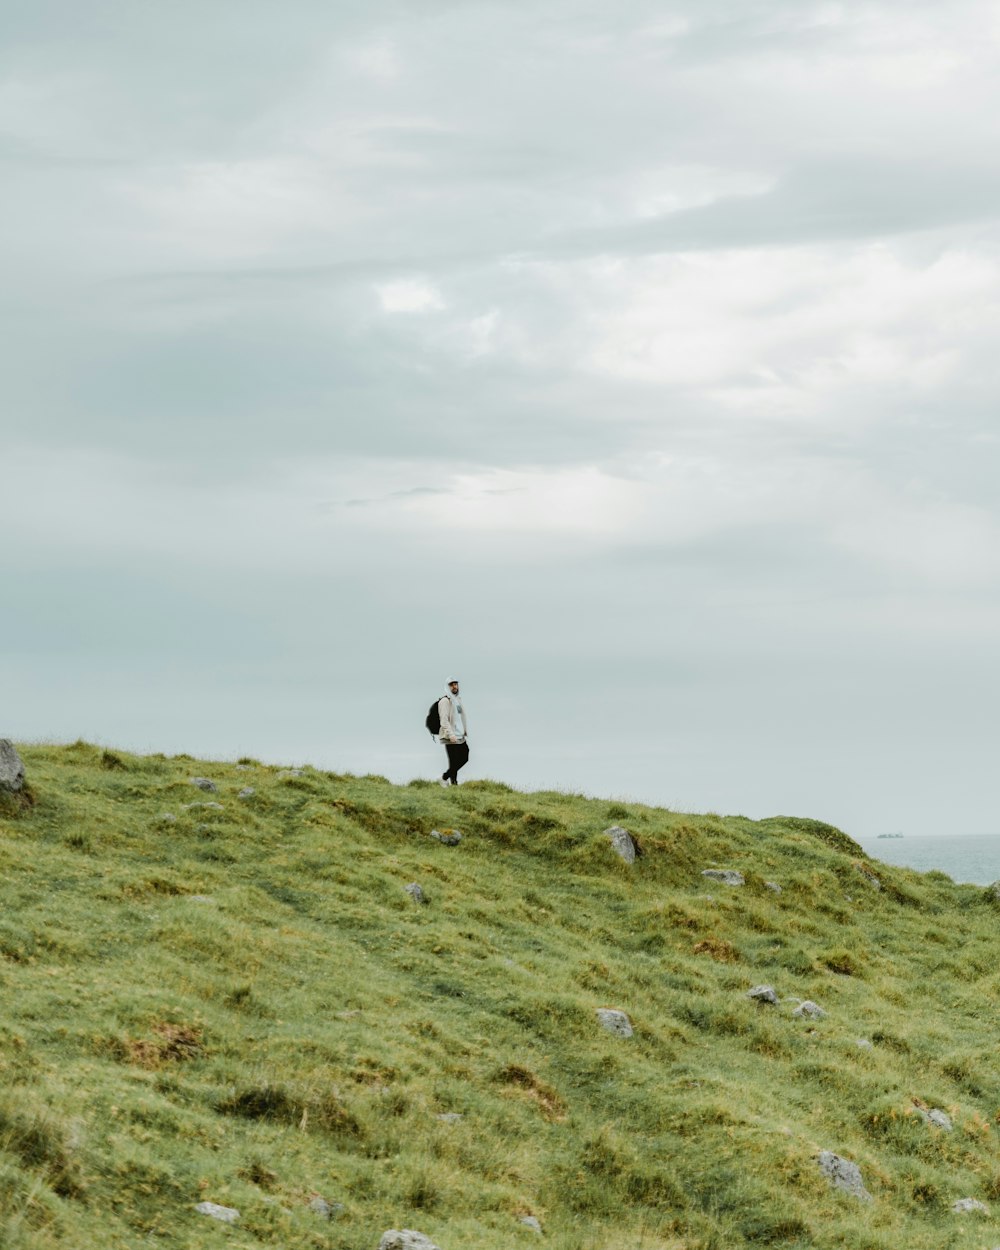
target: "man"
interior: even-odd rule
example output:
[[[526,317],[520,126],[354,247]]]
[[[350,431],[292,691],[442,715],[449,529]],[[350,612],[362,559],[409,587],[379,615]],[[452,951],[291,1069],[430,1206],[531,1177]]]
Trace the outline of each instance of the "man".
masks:
[[[460,688],[458,679],[449,679],[447,683],[448,692],[439,700],[438,709],[441,725],[439,739],[446,747],[448,759],[448,768],[442,776],[439,784],[443,787],[450,785],[458,785],[458,772],[469,760],[469,749],[467,743],[467,723],[463,705],[460,696]]]

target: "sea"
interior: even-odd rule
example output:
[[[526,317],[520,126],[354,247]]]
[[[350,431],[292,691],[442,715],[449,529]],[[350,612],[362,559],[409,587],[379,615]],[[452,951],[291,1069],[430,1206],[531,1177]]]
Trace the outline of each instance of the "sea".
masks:
[[[969,835],[956,834],[943,836],[889,837],[858,839],[866,852],[877,860],[922,871],[937,870],[945,873],[956,882],[987,885],[1000,880],[1000,834]]]

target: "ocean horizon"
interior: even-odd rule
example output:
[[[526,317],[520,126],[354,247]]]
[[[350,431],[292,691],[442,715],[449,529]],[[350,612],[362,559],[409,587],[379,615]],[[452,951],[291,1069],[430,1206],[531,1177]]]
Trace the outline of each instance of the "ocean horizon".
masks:
[[[887,837],[857,839],[867,853],[873,858],[892,865],[908,867],[923,872],[934,870],[944,872],[956,882],[987,885],[1000,880],[1000,834],[985,834],[977,835],[958,834],[946,835]]]

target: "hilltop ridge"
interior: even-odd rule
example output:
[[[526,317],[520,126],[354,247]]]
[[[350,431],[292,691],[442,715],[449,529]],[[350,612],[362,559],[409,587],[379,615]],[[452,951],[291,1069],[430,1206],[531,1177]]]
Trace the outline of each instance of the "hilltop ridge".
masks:
[[[702,1250],[755,1245],[893,1250],[1000,1244],[1000,1225],[989,1210],[955,1213],[956,1200],[1000,1201],[1000,1079],[994,1062],[997,903],[991,892],[872,861],[847,833],[809,818],[696,815],[550,792],[523,795],[496,781],[473,781],[453,790],[324,772],[129,754],[80,744],[23,748],[33,805],[0,818],[0,1244],[13,1250],[254,1247],[375,1249],[385,1228],[418,1228],[444,1250],[532,1245],[540,1236],[553,1248]],[[857,1164],[871,1202],[834,1189],[818,1162],[825,1151]],[[640,848],[634,865],[619,859],[605,831],[624,825]],[[633,1035],[620,1037],[600,1025],[604,1008],[626,1014]],[[206,1200],[241,1212],[225,1226],[196,1210]],[[742,886],[709,879],[705,871],[739,873]],[[775,1004],[747,997],[759,985],[773,986]],[[454,846],[430,834],[461,832]],[[794,1014],[808,1000],[824,1014]]]

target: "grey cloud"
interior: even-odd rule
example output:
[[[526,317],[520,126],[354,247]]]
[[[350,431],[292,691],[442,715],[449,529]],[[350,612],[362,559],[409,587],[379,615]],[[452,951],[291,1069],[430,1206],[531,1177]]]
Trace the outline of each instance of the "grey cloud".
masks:
[[[757,195],[732,196],[708,205],[622,226],[575,232],[540,249],[545,255],[629,254],[816,243],[892,236],[912,232],[1000,219],[1000,170],[978,166],[958,167],[886,157],[876,159],[830,160],[798,168],[781,179],[773,189]]]

